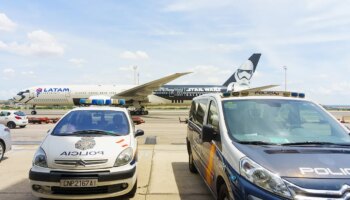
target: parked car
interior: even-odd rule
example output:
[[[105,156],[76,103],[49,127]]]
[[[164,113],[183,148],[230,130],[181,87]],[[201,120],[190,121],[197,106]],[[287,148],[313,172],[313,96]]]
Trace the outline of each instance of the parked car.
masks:
[[[350,177],[350,142],[349,131],[333,116],[318,104],[305,98],[303,93],[280,91],[245,91],[237,92],[219,94],[208,94],[194,98],[190,112],[188,122],[187,146],[189,157],[189,170],[194,173],[198,172],[203,178],[215,198],[219,200],[281,200],[291,199],[302,200],[323,200],[330,199],[334,200],[349,199]]]
[[[0,162],[3,158],[5,153],[11,150],[11,140],[10,129],[7,127],[1,124],[0,125]]]
[[[137,187],[137,142],[136,137],[144,134],[143,130],[135,130],[133,122],[126,108],[110,107],[98,107],[83,107],[74,109],[66,114],[47,135],[34,156],[33,165],[29,173],[30,185],[33,195],[42,198],[67,199],[92,199],[112,197],[123,195],[131,197],[135,194]]]
[[[21,111],[15,110],[1,110],[0,113],[0,124],[6,125],[8,128],[13,129],[17,127],[18,125],[20,128],[24,128],[28,123],[28,119],[25,113]]]

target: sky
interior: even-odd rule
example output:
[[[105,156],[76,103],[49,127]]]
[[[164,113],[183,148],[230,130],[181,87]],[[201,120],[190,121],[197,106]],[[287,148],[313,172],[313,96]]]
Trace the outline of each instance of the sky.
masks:
[[[140,84],[178,72],[194,72],[170,83],[173,84],[223,84],[236,69],[253,53],[263,53],[251,83],[252,87],[273,84],[280,85],[279,89],[284,89],[285,73],[283,66],[287,66],[287,90],[305,92],[307,97],[322,104],[333,105],[350,105],[350,3],[345,0],[227,0],[141,0],[106,0],[102,1],[92,0],[62,0],[52,1],[0,0],[0,99],[9,99],[22,89],[38,85],[57,84],[133,84],[133,65],[138,67]]]

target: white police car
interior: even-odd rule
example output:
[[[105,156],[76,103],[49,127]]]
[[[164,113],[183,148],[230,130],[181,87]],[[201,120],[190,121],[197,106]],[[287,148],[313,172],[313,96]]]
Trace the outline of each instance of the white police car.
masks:
[[[137,186],[137,141],[135,137],[145,134],[142,130],[136,130],[127,109],[115,107],[98,107],[83,107],[74,109],[64,115],[52,130],[50,130],[34,156],[33,165],[29,173],[30,184],[33,194],[38,197],[44,198],[67,199],[93,199],[111,197],[123,195],[134,196]]]
[[[189,116],[187,142],[189,157],[189,168],[191,172],[199,172],[215,197],[220,200],[227,199],[269,200],[282,199],[316,199],[321,200],[332,199],[350,199],[350,142],[349,131],[329,113],[319,105],[309,100],[304,99],[304,94],[300,93],[271,91],[242,91],[222,94],[209,94],[198,97],[193,100]]]

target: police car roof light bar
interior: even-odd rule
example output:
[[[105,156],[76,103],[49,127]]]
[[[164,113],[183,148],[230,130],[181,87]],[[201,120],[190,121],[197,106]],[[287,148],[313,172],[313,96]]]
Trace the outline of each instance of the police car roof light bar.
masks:
[[[80,105],[116,105],[114,106],[121,105],[125,105],[125,103],[126,103],[124,99],[80,99],[79,102]]]
[[[294,97],[305,98],[305,94],[303,93],[292,92],[280,91],[240,91],[236,91],[231,93],[227,92],[222,93],[222,97],[237,97],[256,96],[277,96],[290,97]]]

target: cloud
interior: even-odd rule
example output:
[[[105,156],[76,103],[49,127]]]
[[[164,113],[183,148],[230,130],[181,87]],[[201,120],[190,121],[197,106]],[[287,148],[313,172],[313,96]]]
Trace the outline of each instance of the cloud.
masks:
[[[0,14],[0,31],[12,31],[16,29],[17,25],[16,23],[15,23],[10,19],[5,15],[7,14],[1,13]]]
[[[171,30],[162,30],[158,29],[153,31],[149,34],[151,35],[158,36],[179,36],[184,35],[184,32]]]
[[[120,54],[120,57],[124,59],[138,60],[143,59],[149,59],[149,55],[146,52],[142,51],[134,51],[136,52],[128,51],[124,51],[124,52]]]
[[[7,80],[13,78],[16,74],[15,70],[11,68],[6,68],[2,71],[3,73],[3,79]]]
[[[3,73],[6,74],[14,74],[15,72],[15,70],[11,68],[7,68],[3,70]]]
[[[21,75],[28,77],[33,77],[31,78],[36,77],[34,72],[32,71],[23,71],[22,70]]]
[[[194,82],[194,80],[200,81],[195,83],[197,84],[221,84],[227,79],[223,80],[222,77],[229,78],[228,74],[232,73],[228,70],[223,70],[215,66],[209,65],[198,65],[188,70],[189,71],[194,72],[184,77],[184,81],[191,80],[188,82]]]
[[[55,38],[50,34],[44,31],[40,30],[36,30],[27,34],[29,41],[27,44],[18,44],[17,42],[7,43],[0,41],[0,50],[2,50],[21,55],[27,55],[48,56],[58,56],[63,54],[64,53],[64,49],[62,45],[57,42]]]
[[[133,67],[131,66],[127,66],[129,67],[119,67],[118,70],[123,71],[133,71]]]
[[[77,66],[81,66],[87,63],[88,62],[84,59],[80,58],[72,58],[68,60],[70,61],[69,62]]]

